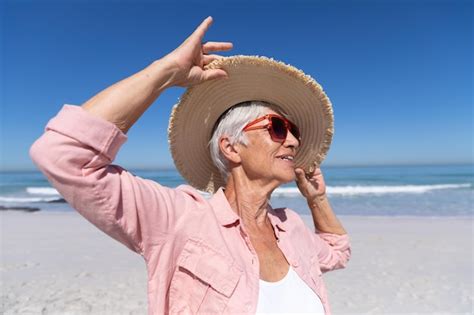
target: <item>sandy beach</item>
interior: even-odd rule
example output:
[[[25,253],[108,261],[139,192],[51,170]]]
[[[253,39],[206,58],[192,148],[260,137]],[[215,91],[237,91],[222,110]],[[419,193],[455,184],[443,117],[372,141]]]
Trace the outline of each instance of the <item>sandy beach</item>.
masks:
[[[1,225],[2,257],[1,270],[3,314],[147,314],[146,291],[146,267],[142,258],[97,229],[75,212],[52,212],[42,211],[31,213],[4,211],[0,212]],[[439,217],[386,217],[338,216],[352,238],[353,255],[348,268],[324,274],[334,314],[473,314],[473,218]],[[307,224],[311,224],[310,217],[305,217]]]

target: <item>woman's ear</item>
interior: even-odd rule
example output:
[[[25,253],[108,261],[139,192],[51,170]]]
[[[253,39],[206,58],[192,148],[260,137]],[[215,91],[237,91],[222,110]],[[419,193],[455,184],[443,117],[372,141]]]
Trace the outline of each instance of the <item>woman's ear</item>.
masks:
[[[219,140],[219,148],[220,150],[227,160],[235,164],[237,164],[241,162],[240,152],[239,148],[237,144],[232,144],[228,136],[227,135],[223,135]]]

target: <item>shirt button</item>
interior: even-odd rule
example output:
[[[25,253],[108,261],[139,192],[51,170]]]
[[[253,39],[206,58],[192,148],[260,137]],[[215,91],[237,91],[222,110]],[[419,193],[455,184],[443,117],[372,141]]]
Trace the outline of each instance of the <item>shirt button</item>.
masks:
[[[292,264],[293,267],[297,267],[298,266],[298,262],[297,261],[293,261]]]

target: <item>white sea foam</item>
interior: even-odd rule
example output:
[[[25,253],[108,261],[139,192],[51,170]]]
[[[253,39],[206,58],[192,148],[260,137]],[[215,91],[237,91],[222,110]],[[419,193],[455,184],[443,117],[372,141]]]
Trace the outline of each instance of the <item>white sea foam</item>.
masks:
[[[29,194],[42,195],[53,195],[58,196],[60,195],[58,191],[55,189],[51,187],[27,187],[26,190]]]
[[[6,197],[0,196],[0,202],[19,203],[28,203],[47,202],[58,201],[62,199],[61,197]]]
[[[471,187],[471,184],[467,183],[461,184],[449,184],[427,185],[422,185],[376,186],[365,186],[361,185],[347,186],[328,186],[327,191],[328,195],[350,196],[375,194],[373,195],[388,194],[422,194],[433,190],[467,188]],[[27,187],[26,190],[29,194],[36,195],[42,195],[44,196],[21,197],[4,197],[0,196],[0,202],[16,202],[20,203],[37,202],[48,202],[60,200],[61,196],[56,189],[49,187]],[[278,188],[273,192],[272,197],[285,197],[289,198],[294,197],[299,197],[300,193],[297,187],[281,187],[283,188]],[[210,194],[201,191],[205,198],[209,198]]]
[[[327,186],[327,195],[337,195],[348,196],[374,194],[394,194],[398,193],[417,194],[425,193],[433,190],[448,189],[467,188],[471,187],[471,184],[468,183],[464,184],[450,184],[428,185],[411,185],[389,186],[363,186],[359,185],[355,186]],[[283,188],[277,188],[272,195],[274,197],[295,197],[301,195],[297,187],[285,187]]]

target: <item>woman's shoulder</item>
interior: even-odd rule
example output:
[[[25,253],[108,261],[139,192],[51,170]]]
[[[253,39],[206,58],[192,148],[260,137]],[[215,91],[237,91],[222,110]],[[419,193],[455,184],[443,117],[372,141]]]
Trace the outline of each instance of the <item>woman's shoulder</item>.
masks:
[[[180,194],[189,198],[192,198],[195,202],[203,204],[207,204],[208,202],[207,198],[211,195],[210,194],[198,190],[191,186],[186,184],[178,185],[175,189],[176,193]]]

